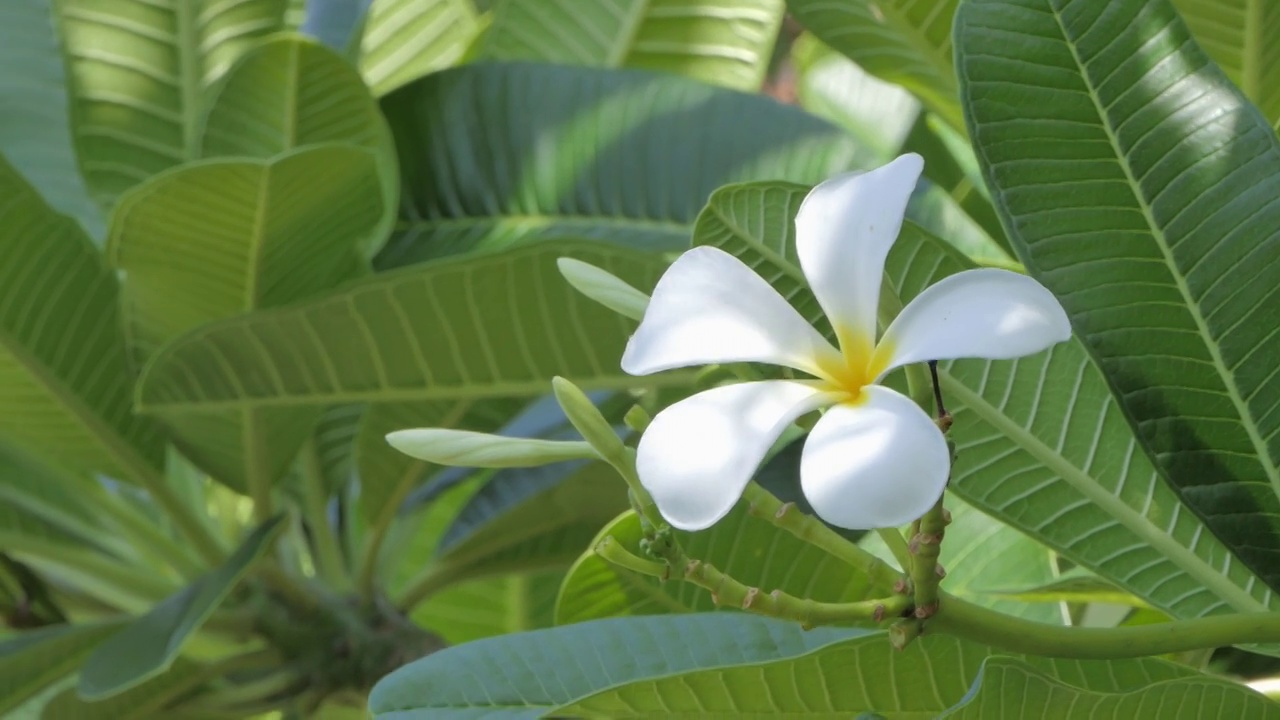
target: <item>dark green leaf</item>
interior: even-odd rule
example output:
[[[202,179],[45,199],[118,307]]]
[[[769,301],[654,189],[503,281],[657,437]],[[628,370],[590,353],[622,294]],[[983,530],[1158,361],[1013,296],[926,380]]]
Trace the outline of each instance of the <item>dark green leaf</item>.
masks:
[[[89,656],[82,669],[78,689],[79,696],[87,700],[97,700],[120,694],[162,674],[172,666],[187,639],[204,623],[262,555],[267,551],[283,526],[283,516],[279,516],[260,526],[250,534],[226,563],[160,604],[110,637]]]
[[[1117,0],[1105,3],[1065,3],[1058,0],[975,0],[962,6],[957,27],[959,67],[970,126],[983,170],[1016,249],[1030,272],[1055,292],[1161,473],[1177,489],[1181,503],[1166,510],[1172,523],[1183,504],[1273,589],[1280,589],[1280,411],[1280,334],[1273,328],[1280,288],[1280,146],[1271,127],[1198,48],[1166,0]]]
[[[95,624],[56,626],[26,632],[0,641],[0,714],[9,712],[53,683],[72,673],[88,653],[109,635],[119,628],[119,621]]]
[[[712,190],[730,181],[779,178],[812,183],[868,162],[871,154],[836,128],[796,108],[782,106],[768,98],[729,91],[682,78],[639,71],[512,63],[467,66],[431,75],[384,98],[383,105],[399,150],[405,201],[400,224],[376,263],[383,269],[459,252],[496,249],[535,238],[584,237],[648,248],[673,249],[687,247],[691,224]]]
[[[599,67],[628,67],[676,73],[707,82],[746,91],[758,91],[764,79],[785,10],[785,0],[587,0],[506,0],[495,7],[493,21],[478,49],[479,58],[497,60],[528,60]]]

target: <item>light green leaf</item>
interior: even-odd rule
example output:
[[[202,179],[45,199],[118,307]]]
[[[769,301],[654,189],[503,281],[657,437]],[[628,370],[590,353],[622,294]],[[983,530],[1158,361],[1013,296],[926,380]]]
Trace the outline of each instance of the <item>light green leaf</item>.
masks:
[[[494,18],[478,49],[479,58],[499,60],[526,60],[610,68],[627,67],[670,72],[744,91],[758,91],[764,79],[785,10],[785,0],[503,0],[494,7]]]
[[[202,132],[201,153],[203,157],[242,156],[266,159],[297,148],[333,143],[361,146],[376,155],[384,205],[383,216],[375,228],[353,230],[365,238],[365,253],[371,255],[378,250],[394,222],[399,198],[399,173],[389,128],[361,76],[341,56],[317,42],[302,37],[285,35],[271,38],[250,49],[229,71],[212,96]]]
[[[132,377],[126,365],[125,345],[120,330],[117,281],[76,222],[52,210],[0,156],[0,302],[0,414],[0,437],[54,467],[102,472],[127,482],[159,483],[164,441],[156,425],[133,414],[130,404]]]
[[[120,627],[117,621],[97,624],[56,626],[26,632],[0,641],[0,714],[12,711],[50,685],[72,673],[88,653],[108,636]]]
[[[552,376],[562,375],[587,388],[633,387],[638,381],[622,372],[617,363],[635,323],[581,297],[559,275],[555,260],[567,254],[604,268],[639,287],[651,288],[665,264],[651,255],[596,243],[539,243],[501,253],[449,259],[368,278],[318,300],[209,325],[166,347],[151,363],[140,382],[139,404],[169,418],[221,409],[373,402],[415,402],[543,394]],[[655,382],[686,385],[691,375],[674,373]]]
[[[1023,603],[1049,602],[1096,603],[1107,603],[1140,608],[1150,607],[1144,601],[1120,589],[1113,583],[1088,573],[1071,573],[1050,582],[1033,586],[1001,586],[984,582],[985,592]]]
[[[1263,113],[1274,126],[1280,122],[1280,46],[1274,40],[1280,33],[1280,4],[1267,0],[1172,0],[1197,42],[1226,74]]]
[[[1195,515],[1271,588],[1280,588],[1280,382],[1274,359],[1280,356],[1280,333],[1273,332],[1280,277],[1280,143],[1271,127],[1197,47],[1171,5],[1161,0],[1063,4],[1057,0],[976,0],[962,6],[957,27],[959,69],[977,153],[998,209],[1027,269],[1059,297],[1081,339],[1119,399],[1119,409],[1178,496],[1164,510],[1171,525],[1180,515]],[[1009,140],[1036,136],[1036,143]]]
[[[742,501],[726,517],[710,529],[695,533],[675,532],[687,556],[706,562],[747,585],[768,593],[778,589],[791,594],[826,602],[849,602],[888,596],[893,588],[871,584],[865,574],[774,525],[750,515]],[[608,617],[713,611],[719,609],[708,590],[676,579],[664,582],[617,567],[592,552],[597,543],[608,535],[634,555],[644,557],[640,544],[643,537],[638,516],[629,511],[606,526],[569,571],[557,602],[556,623],[562,625]]]
[[[390,720],[488,718],[538,718],[565,703],[623,681],[655,677],[702,667],[748,663],[799,655],[841,639],[858,636],[864,631],[828,628],[802,631],[798,625],[739,614],[722,613],[644,618],[618,618],[480,640],[443,651],[403,667],[380,681],[370,695],[369,708],[375,717]]]
[[[6,68],[0,76],[0,103],[4,108],[4,121],[0,126],[0,151],[53,208],[76,219],[94,240],[104,236],[104,223],[101,213],[89,196],[75,159],[74,150],[71,146],[65,71],[53,17],[52,0],[7,0],[0,4],[0,68]]]
[[[1280,717],[1280,706],[1253,690],[1224,678],[1193,676],[1170,678],[1142,687],[1120,692],[1091,691],[1048,675],[1019,660],[1006,657],[991,657],[983,663],[974,685],[959,704],[940,717],[979,720],[996,720],[1034,717],[1046,720],[1069,720],[1082,717],[1099,718],[1132,718],[1147,712],[1157,712],[1160,718],[1192,720],[1255,718],[1261,720]]]
[[[124,273],[123,299],[126,335],[138,363],[175,337],[205,323],[314,296],[363,272],[362,248],[384,210],[375,156],[357,147],[328,145],[293,151],[274,160],[213,160],[185,166],[156,177],[127,192],[113,218],[107,253],[110,263]],[[314,420],[314,411],[287,410],[213,413],[168,420],[186,454],[220,481],[244,493],[256,485],[269,486],[285,472]]]
[[[955,419],[951,432],[958,453],[950,487],[970,503],[1175,616],[1187,618],[1231,611],[1250,612],[1275,607],[1271,591],[1191,512],[1184,508],[1143,452],[1104,379],[1079,342],[1074,339],[1039,354],[1012,361],[965,360],[939,364],[942,390]],[[695,243],[714,245],[736,255],[773,279],[773,285],[807,317],[817,321],[821,314],[796,262],[792,219],[808,189],[788,184],[759,183],[727,187],[716,193],[695,232]],[[892,310],[930,284],[968,266],[948,245],[908,223],[888,257],[882,309]]]
[[[894,650],[883,633],[831,628],[803,631],[795,624],[736,613],[720,613],[642,618],[617,618],[482,640],[434,654],[394,672],[376,686],[370,698],[370,711],[385,720],[568,717],[646,717],[783,716],[848,719],[864,711],[913,720],[932,718],[962,700],[992,649],[945,636],[925,636],[903,651]],[[1158,660],[1084,661],[1025,658],[1026,664],[1045,676],[1097,693],[1125,693],[1156,683],[1201,678],[1192,668]]]
[[[120,694],[164,673],[172,666],[187,639],[196,632],[270,546],[283,527],[283,516],[278,516],[255,529],[224,564],[166,600],[110,637],[91,654],[83,666],[78,687],[79,696],[87,700],[97,700]]]
[[[806,29],[832,48],[848,56],[864,69],[882,79],[901,85],[914,93],[930,109],[945,118],[953,127],[964,128],[952,60],[951,25],[959,0],[937,0],[933,2],[918,2],[914,0],[849,0],[845,2],[830,2],[826,0],[788,0],[788,9]]]
[[[556,598],[565,573],[561,569],[548,571],[514,574],[465,582],[451,586],[432,596],[412,612],[413,619],[426,628],[438,634],[452,646],[482,638],[553,626]]]
[[[375,95],[381,96],[415,79],[450,66],[459,61],[481,27],[471,0],[373,0],[365,22],[360,65],[360,69]]]
[[[198,156],[200,128],[209,90],[242,51],[260,37],[281,29],[287,0],[252,0],[230,3],[217,0],[52,0],[57,12],[68,70],[73,139],[81,169],[93,198],[107,211],[122,192],[153,175]]]
[[[630,246],[671,250],[687,248],[691,225],[710,193],[724,183],[752,179],[784,179],[809,183],[869,163],[873,154],[836,128],[800,110],[757,95],[742,94],[678,77],[639,71],[512,63],[468,66],[434,74],[383,99],[383,107],[395,137],[403,175],[404,203],[398,228],[376,262],[385,269],[453,253],[497,249],[542,238],[593,238]]]

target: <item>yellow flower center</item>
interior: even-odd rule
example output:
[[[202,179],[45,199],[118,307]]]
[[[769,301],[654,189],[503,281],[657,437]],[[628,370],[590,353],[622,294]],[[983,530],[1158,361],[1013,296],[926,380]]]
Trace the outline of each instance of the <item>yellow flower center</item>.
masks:
[[[819,364],[825,375],[823,379],[832,385],[832,390],[849,395],[845,402],[857,404],[863,399],[862,389],[873,383],[885,368],[891,354],[889,347],[877,347],[873,339],[866,334],[839,327],[836,331],[840,347],[840,356],[823,359]]]

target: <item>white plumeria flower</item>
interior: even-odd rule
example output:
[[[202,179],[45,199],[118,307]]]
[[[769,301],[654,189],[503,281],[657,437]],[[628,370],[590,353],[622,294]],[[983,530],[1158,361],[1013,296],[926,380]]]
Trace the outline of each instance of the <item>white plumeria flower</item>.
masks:
[[[654,418],[639,442],[636,471],[665,518],[676,528],[693,531],[710,527],[729,512],[781,431],[803,414],[826,407],[804,445],[800,470],[802,490],[819,517],[834,525],[855,530],[898,526],[922,516],[942,495],[951,464],[944,437],[934,421],[908,397],[878,384],[892,369],[911,363],[969,357],[1008,359],[1038,352],[1071,337],[1067,315],[1052,294],[1032,278],[1002,269],[976,269],[957,273],[927,288],[908,304],[877,341],[875,320],[886,256],[900,230],[907,202],[924,166],[920,156],[909,153],[874,171],[837,176],[812,189],[796,216],[796,249],[805,278],[835,330],[840,346],[837,350],[763,279],[734,257],[713,247],[694,248],[675,261],[658,282],[640,325],[627,347],[621,365],[628,374],[644,375],[681,367],[728,362],[766,362],[803,371],[814,379],[747,382],[709,389],[667,407]]]

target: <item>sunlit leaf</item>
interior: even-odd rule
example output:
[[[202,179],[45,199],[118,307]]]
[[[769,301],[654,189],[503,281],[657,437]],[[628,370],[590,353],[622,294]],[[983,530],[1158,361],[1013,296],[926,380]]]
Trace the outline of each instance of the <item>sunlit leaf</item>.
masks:
[[[480,27],[472,0],[374,0],[365,21],[360,64],[362,73],[376,95],[382,95],[426,74],[448,67],[461,58]]]
[[[1172,0],[1197,42],[1226,74],[1263,113],[1274,127],[1280,120],[1280,46],[1271,39],[1280,36],[1280,4],[1263,0]]]

